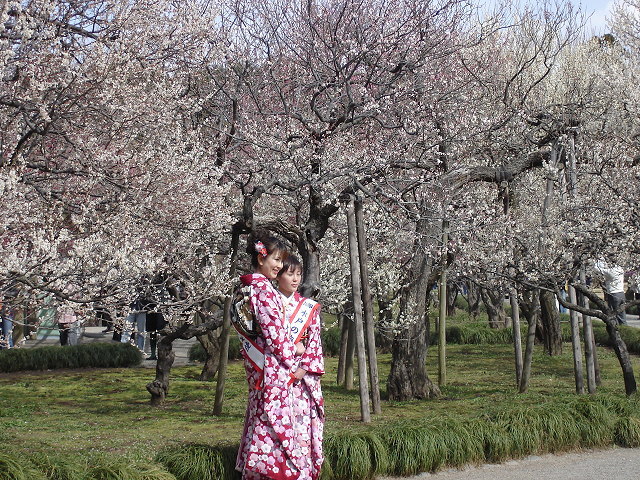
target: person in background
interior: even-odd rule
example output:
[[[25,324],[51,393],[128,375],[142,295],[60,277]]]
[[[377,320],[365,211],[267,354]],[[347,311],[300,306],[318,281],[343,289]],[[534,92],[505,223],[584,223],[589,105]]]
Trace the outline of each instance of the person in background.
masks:
[[[4,301],[4,294],[0,298],[0,317],[1,321],[0,340],[0,349],[13,348],[14,344],[13,339],[13,310],[9,304]]]
[[[77,313],[70,305],[60,305],[56,312],[61,347],[69,345],[71,346],[79,344],[82,322],[78,317]]]
[[[613,310],[618,310],[621,305],[625,302],[624,285],[624,271],[622,267],[610,264],[601,259],[595,262],[595,269],[603,278],[603,287],[605,298],[609,307]],[[616,319],[619,324],[626,325],[626,317],[624,309],[622,309],[616,313]]]

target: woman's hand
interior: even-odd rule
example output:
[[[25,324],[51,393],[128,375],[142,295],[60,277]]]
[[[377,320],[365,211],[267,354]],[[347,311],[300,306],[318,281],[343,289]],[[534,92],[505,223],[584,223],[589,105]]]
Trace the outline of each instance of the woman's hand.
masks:
[[[306,374],[306,370],[302,368],[298,368],[294,374],[294,375],[297,380],[301,380],[304,376]]]
[[[299,342],[295,345],[296,349],[295,355],[297,356],[301,356],[305,351],[305,345],[302,343],[304,342]]]

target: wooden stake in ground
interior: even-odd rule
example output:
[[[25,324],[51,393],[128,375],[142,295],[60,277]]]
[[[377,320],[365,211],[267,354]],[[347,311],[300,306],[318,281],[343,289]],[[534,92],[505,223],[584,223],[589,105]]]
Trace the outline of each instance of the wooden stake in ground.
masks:
[[[361,415],[361,420],[366,423],[371,422],[369,407],[369,390],[367,374],[366,358],[364,332],[362,314],[362,295],[360,273],[360,264],[358,250],[355,211],[355,198],[350,194],[347,206],[347,219],[351,274],[352,292],[354,312],[354,319],[356,336],[356,348],[358,360],[358,367]]]
[[[346,317],[345,321],[347,324],[347,339],[346,346],[345,369],[345,374],[344,385],[347,390],[353,390],[354,386],[354,355],[356,344],[356,338],[355,325],[354,321]]]
[[[582,358],[580,346],[578,313],[574,310],[570,310],[570,321],[572,345],[573,349],[575,383],[576,387],[576,393],[580,394],[584,394],[584,384]],[[569,289],[569,299],[571,303],[576,304],[577,302],[576,292],[574,287],[570,286]]]
[[[511,288],[509,293],[510,299],[513,334],[514,351],[515,361],[516,383],[517,387],[521,384],[522,378],[523,367],[522,348],[520,326],[520,321],[519,306],[516,288]]]
[[[337,385],[342,385],[345,383],[346,375],[347,341],[349,325],[348,316],[343,312],[339,314],[340,344],[338,358],[338,363],[336,381]]]
[[[587,385],[588,391],[591,395],[596,392],[597,380],[597,372],[596,368],[597,360],[595,344],[593,337],[593,331],[590,317],[582,314],[583,326],[583,331],[587,377]],[[567,180],[569,194],[574,198],[577,194],[577,172],[576,168],[574,131],[569,135],[568,142],[568,154],[565,163],[565,176]],[[574,286],[570,286],[569,290],[571,302],[575,304],[578,300]],[[586,275],[583,268],[581,267],[579,277],[580,281],[586,284]],[[573,290],[573,298],[571,293]]]
[[[354,202],[357,234],[358,249],[362,290],[362,299],[364,311],[364,323],[371,389],[371,395],[372,409],[374,414],[381,414],[381,403],[379,385],[379,380],[374,328],[374,318],[372,297],[370,287],[367,262],[367,252],[364,219],[363,205],[361,194],[357,194],[355,204]]]
[[[215,401],[212,414],[219,417],[222,413],[226,375],[228,362],[229,340],[231,329],[231,319],[230,315],[234,292],[232,287],[226,300],[225,298],[223,323],[220,344],[220,358],[219,362]],[[234,279],[236,272],[237,260],[240,235],[240,231],[237,227],[232,230],[230,273],[230,277]]]
[[[590,316],[583,313],[582,315],[583,321],[583,334],[585,342],[585,349],[587,369],[587,376],[589,388],[589,393],[595,393],[597,386],[601,384],[600,371],[595,340],[593,333],[592,321]],[[578,296],[580,304],[587,309],[590,307],[588,298],[581,294]],[[586,276],[585,269],[581,268],[579,276],[580,282],[584,285],[586,285]],[[589,346],[591,347],[587,350],[587,342],[590,338]],[[591,385],[593,383],[593,388]]]
[[[440,277],[439,292],[439,316],[438,331],[439,335],[438,346],[439,374],[439,386],[446,385],[446,326],[447,304],[447,293],[446,252],[448,241],[448,221],[443,219],[443,225],[442,238],[443,244],[442,265],[442,269]]]

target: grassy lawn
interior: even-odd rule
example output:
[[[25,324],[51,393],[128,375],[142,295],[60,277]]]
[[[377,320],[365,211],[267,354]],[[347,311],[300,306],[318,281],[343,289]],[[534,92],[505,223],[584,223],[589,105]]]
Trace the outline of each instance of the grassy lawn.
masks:
[[[241,363],[236,361],[229,366],[224,414],[220,417],[211,416],[215,390],[215,383],[198,381],[199,365],[172,369],[170,392],[165,404],[158,408],[150,406],[145,386],[154,377],[154,370],[146,368],[78,370],[0,374],[0,442],[17,452],[76,452],[81,454],[102,453],[151,460],[160,449],[174,443],[193,442],[210,444],[237,443],[242,428],[246,398],[246,386]],[[379,427],[400,420],[439,418],[448,415],[472,418],[485,413],[493,413],[515,405],[537,405],[551,398],[575,398],[570,344],[566,344],[562,357],[547,357],[537,346],[533,366],[530,392],[523,395],[515,394],[512,347],[505,345],[452,345],[448,347],[447,383],[439,400],[396,402],[383,401],[383,415],[373,417],[372,427],[359,423],[359,402],[357,390],[348,392],[335,384],[337,358],[326,358],[327,372],[323,381],[326,403],[328,433],[350,432]],[[617,360],[610,350],[600,348],[598,352],[602,377],[600,391],[624,395],[624,388]],[[428,359],[429,373],[437,381],[437,348],[431,347]],[[390,365],[390,356],[379,356],[383,393]]]

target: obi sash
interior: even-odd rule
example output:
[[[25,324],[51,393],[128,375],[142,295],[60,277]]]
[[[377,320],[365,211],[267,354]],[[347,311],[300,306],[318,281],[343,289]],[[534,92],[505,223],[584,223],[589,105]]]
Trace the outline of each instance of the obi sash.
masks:
[[[308,298],[303,298],[298,303],[291,317],[289,323],[285,322],[285,326],[290,339],[294,344],[298,343],[305,335],[309,327],[315,311],[319,308],[320,304]],[[265,359],[264,350],[255,340],[237,329],[244,356],[252,365],[256,371],[260,373],[260,382],[255,389],[261,389]]]

